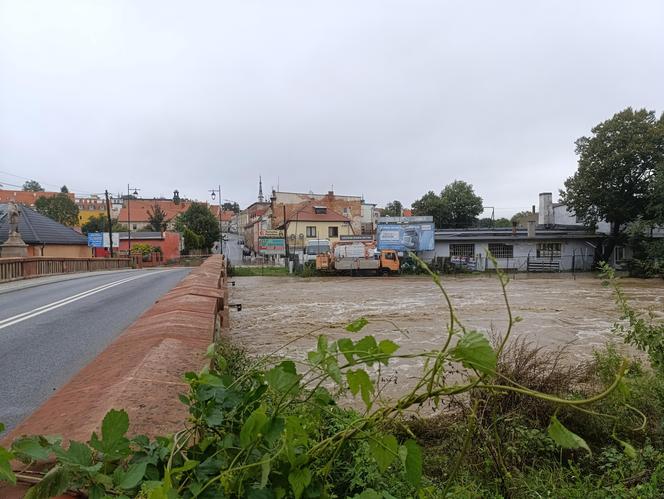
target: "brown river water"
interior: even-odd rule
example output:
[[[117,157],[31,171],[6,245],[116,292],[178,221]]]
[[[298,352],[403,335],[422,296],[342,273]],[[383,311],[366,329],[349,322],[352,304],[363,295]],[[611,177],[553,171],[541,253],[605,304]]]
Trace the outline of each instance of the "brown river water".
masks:
[[[399,353],[411,353],[440,348],[445,338],[445,329],[448,318],[447,309],[440,292],[429,279],[420,276],[391,278],[326,277],[322,278],[278,277],[235,277],[236,286],[231,288],[231,303],[242,303],[242,311],[231,313],[231,336],[254,354],[269,354],[293,339],[317,328],[324,328],[312,336],[296,341],[279,353],[302,359],[309,350],[315,349],[317,334],[324,333],[332,339],[353,335],[338,327],[364,316],[371,322],[362,332],[353,334],[358,339],[367,334],[375,335],[377,339],[389,338],[401,346]],[[574,277],[568,274],[551,276],[519,275],[508,284],[508,297],[514,314],[524,319],[514,327],[513,335],[525,337],[537,345],[554,348],[568,343],[568,360],[573,363],[590,358],[594,349],[611,340],[622,342],[611,332],[612,324],[620,318],[610,290],[602,286],[600,279],[590,274]],[[461,320],[467,328],[503,333],[507,323],[507,315],[498,280],[493,276],[443,277],[443,282]],[[622,285],[633,306],[654,311],[660,318],[664,318],[664,280],[621,279]],[[422,367],[422,361],[401,360],[396,362],[391,372],[398,385],[388,389],[386,393],[403,391],[416,377]]]

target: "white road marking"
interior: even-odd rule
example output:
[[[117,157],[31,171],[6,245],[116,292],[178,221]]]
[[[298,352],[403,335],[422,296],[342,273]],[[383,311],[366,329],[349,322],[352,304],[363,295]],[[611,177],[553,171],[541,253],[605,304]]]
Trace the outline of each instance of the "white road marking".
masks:
[[[0,330],[61,307],[116,286],[138,279],[164,272],[168,272],[170,270],[161,270],[159,271],[151,271],[147,273],[111,282],[71,296],[31,310],[5,319],[0,321]]]

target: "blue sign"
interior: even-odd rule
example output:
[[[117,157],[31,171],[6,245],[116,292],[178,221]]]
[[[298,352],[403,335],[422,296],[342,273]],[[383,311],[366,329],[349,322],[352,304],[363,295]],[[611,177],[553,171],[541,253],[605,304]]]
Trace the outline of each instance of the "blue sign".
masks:
[[[88,233],[88,246],[91,247],[101,248],[104,247],[104,240],[103,233],[99,232],[95,232],[93,233]]]
[[[415,252],[430,251],[434,250],[434,223],[410,223],[408,224],[377,224],[377,247],[379,250],[390,249],[398,251],[411,251]]]

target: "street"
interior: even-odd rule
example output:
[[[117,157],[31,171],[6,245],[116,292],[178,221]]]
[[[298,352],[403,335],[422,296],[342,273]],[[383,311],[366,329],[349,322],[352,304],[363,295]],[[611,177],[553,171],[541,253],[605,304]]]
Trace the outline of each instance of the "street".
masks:
[[[4,284],[0,287],[0,420],[9,430],[33,411],[72,376],[99,353],[157,299],[180,281],[191,270],[186,268],[172,269],[154,269],[98,273],[74,279],[49,280],[35,287],[20,287],[24,283],[31,286],[39,281]]]
[[[224,233],[224,240],[223,250],[230,263],[235,266],[242,264],[242,251],[243,245],[237,243],[241,239],[239,235],[234,233]]]

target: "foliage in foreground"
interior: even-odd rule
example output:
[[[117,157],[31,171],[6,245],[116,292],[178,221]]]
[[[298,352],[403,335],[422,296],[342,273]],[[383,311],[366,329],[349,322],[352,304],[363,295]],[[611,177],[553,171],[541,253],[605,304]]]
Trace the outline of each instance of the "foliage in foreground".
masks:
[[[362,317],[344,328],[352,336],[332,341],[322,334],[305,361],[283,360],[277,351],[262,359],[249,358],[231,344],[210,345],[211,367],[185,376],[191,390],[180,398],[189,408],[190,419],[186,428],[170,437],[127,439],[128,421],[125,411],[110,411],[103,421],[100,435],[94,434],[87,443],[70,442],[68,447],[53,437],[25,437],[14,442],[10,450],[0,450],[0,480],[16,480],[7,460],[15,457],[28,463],[55,458],[56,464],[29,493],[28,498],[48,497],[66,490],[86,490],[90,497],[192,498],[233,497],[265,498],[298,497],[424,497],[514,495],[522,490],[551,491],[550,486],[569,486],[573,475],[589,491],[599,477],[616,486],[598,466],[624,473],[660,458],[661,439],[651,443],[642,438],[643,449],[638,451],[627,440],[636,441],[646,424],[633,390],[627,364],[619,356],[597,363],[596,378],[607,382],[575,393],[550,377],[560,370],[555,360],[544,367],[517,359],[530,358],[527,347],[514,356],[506,345],[514,325],[521,320],[506,306],[509,326],[501,339],[492,344],[486,336],[465,326],[456,313],[438,276],[431,275],[450,311],[439,349],[418,353],[399,353],[399,344],[371,336],[355,337],[369,322]],[[395,358],[423,359],[424,368],[413,389],[397,401],[383,401],[384,371]],[[426,404],[452,411],[436,434],[434,421],[406,420],[405,412]],[[661,483],[663,471],[659,465],[635,480],[640,485]],[[365,408],[361,411],[340,408],[336,401],[345,397],[357,397]],[[498,274],[505,301],[508,277]],[[661,418],[661,407],[651,411]],[[599,460],[590,451],[600,452]]]

